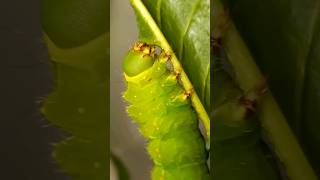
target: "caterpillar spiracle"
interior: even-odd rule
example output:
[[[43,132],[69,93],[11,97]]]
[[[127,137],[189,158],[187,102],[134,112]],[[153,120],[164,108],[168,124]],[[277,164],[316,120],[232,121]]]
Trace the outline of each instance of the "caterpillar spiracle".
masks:
[[[127,111],[129,115],[139,126],[141,134],[148,140],[147,150],[154,164],[151,176],[153,180],[209,180],[209,171],[206,163],[208,156],[205,147],[205,142],[199,130],[196,112],[193,108],[189,97],[193,94],[185,91],[179,81],[179,73],[170,68],[170,55],[163,50],[157,54],[155,46],[141,42],[137,42],[129,51],[123,62],[123,67],[125,79],[127,83],[127,89],[124,95],[124,99],[130,103]]]

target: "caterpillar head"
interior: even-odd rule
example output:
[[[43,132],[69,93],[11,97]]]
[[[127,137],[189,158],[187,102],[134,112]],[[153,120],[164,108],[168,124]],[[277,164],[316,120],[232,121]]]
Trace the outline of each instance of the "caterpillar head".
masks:
[[[146,43],[141,42],[137,42],[129,51],[124,60],[123,65],[123,69],[126,75],[129,76],[135,76],[146,70],[152,66],[155,60],[156,52],[155,47]]]

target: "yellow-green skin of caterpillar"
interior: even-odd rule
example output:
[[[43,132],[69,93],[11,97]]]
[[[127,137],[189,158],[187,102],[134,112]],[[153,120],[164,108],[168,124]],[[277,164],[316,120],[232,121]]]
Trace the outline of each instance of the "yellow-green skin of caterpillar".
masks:
[[[124,94],[124,99],[130,103],[127,111],[130,117],[139,125],[141,134],[148,140],[147,150],[154,163],[154,167],[152,171],[152,180],[209,180],[209,172],[206,163],[208,157],[207,154],[204,141],[198,128],[198,123],[196,114],[184,89],[178,82],[178,78],[176,74],[169,71],[167,65],[168,56],[154,57],[154,63],[150,64],[149,59],[147,59],[148,69],[142,64],[141,72],[134,76],[128,76],[125,71],[124,75],[127,82],[127,90]],[[130,63],[135,60],[139,64],[148,57],[142,55],[134,59],[130,59]],[[132,53],[138,53],[130,50],[128,57],[132,57]],[[124,69],[131,69],[125,66]],[[129,61],[127,57],[124,61]],[[129,63],[124,62],[124,66]]]

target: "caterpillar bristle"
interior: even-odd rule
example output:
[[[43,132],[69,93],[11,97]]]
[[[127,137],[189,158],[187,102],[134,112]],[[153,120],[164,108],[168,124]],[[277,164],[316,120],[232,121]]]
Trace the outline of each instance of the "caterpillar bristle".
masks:
[[[180,81],[182,69],[175,69],[170,61],[171,57],[171,53],[163,49],[157,55],[156,50],[157,46],[151,45],[141,42],[134,45],[133,51],[152,57],[154,61],[152,65],[130,78],[126,78],[128,88],[126,92],[126,100],[131,104],[128,108],[128,113],[139,126],[140,132],[144,137],[148,139],[148,145],[147,150],[155,165],[152,172],[152,179],[155,180],[183,180],[209,180],[209,174],[206,164],[207,156],[204,140],[198,127],[197,115],[192,106],[190,99],[194,91],[193,89],[185,90]],[[149,55],[155,53],[154,57]]]

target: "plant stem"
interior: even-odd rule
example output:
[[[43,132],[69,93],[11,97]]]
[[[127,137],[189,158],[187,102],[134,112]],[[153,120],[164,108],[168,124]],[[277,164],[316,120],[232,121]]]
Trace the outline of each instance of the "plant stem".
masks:
[[[135,10],[141,14],[144,20],[149,27],[153,34],[156,39],[155,42],[158,42],[160,47],[166,51],[171,55],[171,60],[174,70],[179,72],[180,74],[180,78],[183,86],[186,91],[192,90],[191,100],[193,104],[193,106],[196,111],[206,130],[207,139],[210,139],[210,119],[204,107],[197,94],[194,90],[193,86],[183,68],[180,62],[177,58],[174,52],[166,39],[159,28],[147,9],[146,8],[141,0],[130,0],[132,5]]]
[[[260,105],[260,110],[258,114],[258,117],[261,122],[261,125],[274,151],[284,166],[287,174],[290,180],[318,180],[313,170],[303,152],[278,105],[270,91],[268,91]],[[252,56],[232,21],[230,20],[227,28],[222,37],[222,45],[232,66],[236,76],[237,81],[240,87],[245,91],[247,91],[251,89],[261,81],[263,77]],[[222,7],[219,0],[216,0],[217,6]]]

